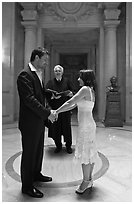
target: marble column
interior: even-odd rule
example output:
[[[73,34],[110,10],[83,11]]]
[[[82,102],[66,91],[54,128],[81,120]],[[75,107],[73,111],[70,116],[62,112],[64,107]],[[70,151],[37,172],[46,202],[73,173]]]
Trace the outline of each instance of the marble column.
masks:
[[[109,21],[104,21],[105,31],[105,56],[104,60],[105,72],[105,85],[108,86],[110,82],[110,78],[113,76],[117,76],[117,51],[116,34],[116,29],[120,21],[111,20]]]
[[[104,10],[105,19],[104,23],[105,35],[105,55],[104,59],[105,75],[105,86],[108,86],[110,82],[110,78],[113,76],[117,76],[117,54],[116,31],[118,24],[119,26],[120,21],[118,19],[119,13],[120,15],[120,10],[112,8],[108,9],[110,8]]]
[[[25,65],[28,63],[31,55],[32,50],[36,48],[36,27],[35,29],[34,25],[25,25],[25,57],[24,61]]]
[[[99,46],[99,72],[98,70],[99,74],[98,72],[99,78],[98,76],[99,80],[98,85],[99,83],[98,90],[98,102],[99,100],[98,107],[98,113],[99,121],[103,121],[105,117],[105,90],[104,77],[105,79],[104,72],[105,74],[104,67],[104,28],[102,27],[100,27],[100,31]]]
[[[25,29],[25,51],[24,49],[25,56],[24,63],[26,66],[29,61],[29,59],[31,55],[31,51],[36,48],[37,44],[37,12],[36,10],[32,10],[26,9],[27,10],[23,10],[21,13],[24,21],[21,22]]]
[[[126,5],[126,73],[123,74],[126,74],[126,116],[125,121],[126,119],[126,124],[131,125],[132,125],[132,2],[128,2]]]
[[[44,47],[44,38],[43,29],[39,27],[37,29],[37,46],[40,47]]]
[[[104,21],[104,64],[103,75],[104,73],[103,80],[104,80],[103,87],[104,90],[103,95],[104,102],[102,106],[103,110],[103,116],[105,115],[106,103],[106,87],[110,85],[110,78],[113,76],[117,76],[117,38],[116,29],[120,22],[118,19],[120,12],[121,11],[117,9],[118,3],[105,3],[106,8],[104,11],[105,20]]]

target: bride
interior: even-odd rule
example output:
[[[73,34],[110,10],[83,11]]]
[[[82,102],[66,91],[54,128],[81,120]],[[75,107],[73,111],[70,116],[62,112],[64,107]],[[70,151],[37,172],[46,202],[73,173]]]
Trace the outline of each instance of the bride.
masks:
[[[79,160],[82,166],[83,178],[82,182],[78,188],[77,187],[76,193],[83,194],[87,188],[92,188],[93,184],[93,181],[92,174],[95,162],[98,155],[98,153],[96,147],[95,138],[96,140],[96,124],[93,118],[92,113],[95,101],[95,78],[93,70],[80,70],[80,74],[78,80],[81,87],[79,91],[70,99],[64,103],[61,107],[59,107],[56,111],[57,114],[70,110],[76,107],[77,105],[78,109],[78,134],[76,138],[75,157],[75,158]]]

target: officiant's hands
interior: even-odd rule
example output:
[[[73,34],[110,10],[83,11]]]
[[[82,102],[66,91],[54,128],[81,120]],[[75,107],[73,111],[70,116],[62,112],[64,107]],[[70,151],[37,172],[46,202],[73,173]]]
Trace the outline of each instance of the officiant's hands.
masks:
[[[62,95],[67,96],[71,98],[73,96],[73,92],[69,90],[61,92],[61,96],[60,93],[56,92],[58,93],[54,92],[56,93],[52,93],[52,95],[51,99],[59,99]]]
[[[71,91],[70,91],[67,96],[72,97],[73,96],[73,92]]]
[[[53,93],[52,94],[51,99],[57,99],[61,98],[61,95],[57,95]],[[57,91],[57,93],[58,93],[58,92]]]

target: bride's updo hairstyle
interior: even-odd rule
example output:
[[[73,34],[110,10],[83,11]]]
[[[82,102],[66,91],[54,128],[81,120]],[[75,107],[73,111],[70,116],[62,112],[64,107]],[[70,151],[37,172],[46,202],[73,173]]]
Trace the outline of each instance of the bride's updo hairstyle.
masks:
[[[95,90],[96,84],[95,80],[95,76],[93,70],[88,70],[90,69],[86,70],[80,70],[80,77],[83,81],[85,86],[89,86],[89,87],[93,88],[94,92]]]

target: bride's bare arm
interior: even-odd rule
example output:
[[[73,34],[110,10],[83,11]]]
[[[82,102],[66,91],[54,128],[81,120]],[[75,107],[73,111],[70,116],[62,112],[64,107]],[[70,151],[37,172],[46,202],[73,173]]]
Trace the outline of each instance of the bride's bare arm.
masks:
[[[59,112],[57,108],[56,112],[57,114],[61,112],[64,112],[69,111],[75,108],[76,106],[77,108],[77,104],[74,104],[69,107],[66,106],[66,108],[65,106],[63,110]]]
[[[87,95],[87,86],[86,88],[85,86],[81,88],[72,98],[67,101],[60,107],[56,110],[56,113],[59,114],[60,112],[64,112],[72,109],[75,107],[76,107],[76,103],[81,99]]]

